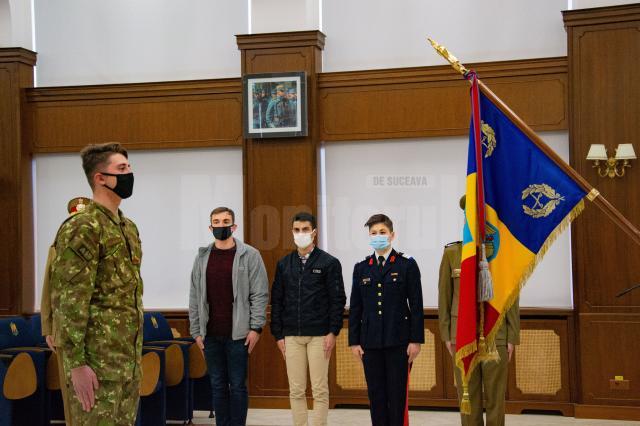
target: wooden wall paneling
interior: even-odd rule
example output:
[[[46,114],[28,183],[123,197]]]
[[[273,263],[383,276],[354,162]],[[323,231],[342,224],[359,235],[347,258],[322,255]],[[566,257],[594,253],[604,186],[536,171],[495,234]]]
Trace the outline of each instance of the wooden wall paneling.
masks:
[[[631,293],[621,298],[615,297],[618,292],[640,281],[640,271],[637,267],[640,250],[596,209],[589,206],[573,225],[572,242],[573,254],[574,297],[578,313],[577,339],[579,351],[577,380],[579,392],[577,396],[576,416],[606,417],[615,413],[617,418],[640,419],[640,409],[624,408],[630,405],[637,407],[640,389],[637,384],[637,366],[632,365],[630,354],[638,350],[637,340],[631,337],[637,334],[640,315],[640,294]],[[637,152],[640,147],[640,127],[638,123],[640,86],[632,71],[640,66],[640,4],[563,12],[568,39],[571,164],[634,224],[640,224],[640,200],[636,195],[640,189],[640,175],[636,167],[629,168],[624,178],[600,178],[585,157],[592,143],[604,144],[612,155],[618,143],[633,143]],[[614,375],[623,375],[631,381],[624,383],[610,382]]]
[[[574,308],[574,311],[566,317],[568,334],[567,335],[568,363],[569,378],[570,398],[570,402],[577,402],[580,397],[581,384],[579,370],[579,349],[578,332],[576,329],[577,320],[576,319],[577,315]]]
[[[640,224],[640,198],[630,195],[640,193],[640,174],[637,167],[629,169],[624,177],[612,179],[599,177],[591,162],[585,159],[591,143],[605,144],[612,155],[618,143],[633,143],[637,152],[640,147],[640,126],[636,118],[640,115],[640,84],[628,70],[640,67],[640,5],[609,8],[588,9],[565,14],[570,56],[570,86],[572,118],[570,132],[572,166],[593,185],[634,224]],[[614,297],[619,291],[640,281],[640,270],[631,267],[640,257],[640,247],[636,246],[595,208],[588,208],[574,224],[574,280],[579,312],[638,312],[640,308],[640,293],[630,293],[622,298]],[[599,259],[595,268],[593,259]]]
[[[263,330],[261,337],[250,358],[250,367],[249,394],[253,397],[260,397],[264,398],[266,402],[276,396],[280,401],[280,408],[283,400],[288,409],[289,388],[288,379],[286,372],[286,365],[281,353],[277,347],[276,341],[270,331],[270,315],[268,315],[268,321]]]
[[[414,363],[410,378],[410,394],[409,403],[411,404],[416,401],[427,399],[441,400],[445,398],[444,374],[443,359],[443,350],[447,349],[442,345],[438,325],[438,319],[431,316],[425,319],[425,343],[422,347],[421,353]]]
[[[153,149],[228,146],[242,146],[241,112],[242,108],[240,79],[232,79],[112,85],[40,88],[27,90],[27,107],[26,126],[28,138],[33,142],[35,152],[77,152],[88,143],[99,143],[118,140],[130,149]]]
[[[237,35],[237,43],[241,52],[242,74],[302,71],[306,72],[307,84],[308,137],[294,138],[244,139],[243,144],[245,241],[260,250],[271,282],[273,280],[275,265],[280,258],[294,249],[291,233],[291,219],[296,212],[303,210],[317,214],[318,171],[317,162],[318,152],[316,90],[317,73],[322,69],[321,57],[325,36],[320,31],[303,31],[299,32],[246,35]],[[288,385],[285,365],[269,332],[265,329],[264,343],[250,360],[249,375],[250,392],[266,401],[272,400],[276,404],[288,403]],[[256,398],[252,398],[252,404],[262,403]]]
[[[23,312],[33,312],[35,297],[33,257],[33,213],[31,183],[31,147],[23,141],[21,120],[23,116],[22,99],[24,89],[33,86],[33,67],[36,61],[36,53],[20,48],[0,48],[0,156],[3,160],[3,165],[0,169],[0,220],[2,227],[0,231],[0,315],[17,315]]]
[[[574,311],[569,309],[521,308],[521,345],[516,348],[516,353],[509,366],[509,373],[506,409],[508,413],[515,414],[526,412],[548,412],[555,411],[565,416],[574,416],[575,378],[575,346],[573,321]]]
[[[443,365],[443,353],[446,349],[442,344],[439,336],[437,315],[431,310],[425,310],[425,345],[423,345],[421,353],[414,364],[410,379],[409,403],[413,406],[436,406],[451,407],[457,405],[457,400],[444,397],[444,381],[445,369]],[[330,399],[332,407],[343,405],[368,405],[367,388],[362,363],[353,357],[347,342],[348,330],[348,323],[345,315],[342,331],[337,340],[335,353],[330,368]]]
[[[555,410],[567,415],[573,415],[573,404],[570,394],[571,380],[570,359],[573,310],[559,309],[539,309],[525,308],[521,310],[522,331],[547,331],[559,337],[561,368],[561,390],[554,395],[539,395],[531,393],[518,392],[514,370],[516,360],[511,364],[507,410],[511,413],[519,413],[525,410]],[[435,309],[425,309],[425,329],[428,333],[427,342],[422,348],[421,363],[412,375],[416,375],[410,395],[410,404],[415,407],[457,407],[450,357],[445,353],[446,349],[439,336],[437,313]],[[250,374],[249,391],[252,408],[289,408],[288,395],[288,383],[285,364],[267,325],[250,359]],[[342,330],[339,336],[329,369],[330,403],[332,407],[343,405],[367,405],[368,401],[361,363],[354,359],[347,344],[348,325],[346,312]],[[184,310],[161,311],[170,324],[186,336],[188,332],[188,311]],[[542,365],[548,352],[537,350],[533,353],[533,362]],[[424,383],[431,383],[435,379],[436,383],[430,385],[428,390],[424,390]],[[308,401],[311,407],[312,398],[309,385],[308,390]],[[434,371],[425,371],[425,365],[432,366]],[[454,393],[445,388],[450,382]],[[631,380],[635,383],[634,375],[630,375]],[[543,376],[548,372],[540,371]],[[623,329],[622,334],[629,335]],[[416,384],[423,389],[416,389]]]
[[[521,312],[523,330],[541,331],[557,336],[558,358],[562,366],[556,369],[559,379],[559,389],[554,395],[543,395],[531,393],[515,392],[515,362],[511,365],[509,383],[509,393],[507,401],[507,408],[510,413],[519,413],[525,410],[557,411],[565,415],[573,415],[573,402],[571,398],[571,371],[568,365],[572,342],[569,337],[571,329],[572,310],[525,308]],[[428,381],[435,376],[436,383],[427,390],[412,388],[410,392],[410,405],[414,407],[447,407],[454,408],[458,406],[456,392],[453,382],[453,368],[451,360],[439,335],[436,309],[425,309],[425,330],[430,334],[421,352],[421,371],[416,371],[423,382]],[[330,368],[330,395],[331,405],[368,405],[365,383],[361,363],[354,359],[347,345],[346,335],[348,331],[346,317],[337,343],[335,357]],[[545,365],[547,354],[544,350],[535,350],[528,357],[529,364]],[[433,365],[434,373],[425,370],[423,365]],[[538,342],[531,340],[530,344],[535,349]],[[541,376],[547,372],[541,371]]]
[[[640,341],[637,337],[640,333],[640,314],[580,314],[581,362],[582,403],[589,405],[607,405],[640,407],[640,371],[638,367],[636,354],[640,353]],[[624,382],[615,383],[615,376],[623,376]],[[635,419],[640,421],[640,408]]]
[[[567,321],[563,319],[559,320],[551,319],[526,319],[521,322],[521,342],[510,364],[508,393],[510,401],[541,401],[570,402],[570,383]]]
[[[612,154],[617,143],[631,143],[640,148],[640,127],[635,119],[640,113],[640,106],[637,100],[640,93],[640,83],[629,74],[621,71],[640,66],[640,20],[610,23],[605,25],[570,27],[572,59],[573,108],[574,120],[571,130],[572,152],[575,168],[584,176],[634,224],[640,223],[640,199],[628,196],[640,191],[640,174],[632,167],[623,179],[600,178],[585,158],[591,143],[604,143]],[[575,227],[579,255],[576,259],[577,279],[581,312],[633,312],[640,308],[640,295],[631,293],[620,299],[614,297],[619,291],[640,281],[640,271],[625,267],[640,257],[640,247],[634,246],[623,233],[608,221],[603,221],[601,213],[595,209],[587,209],[583,218]],[[588,244],[595,229],[598,234],[599,244]],[[589,259],[599,259],[602,267],[592,268]]]
[[[321,117],[319,127],[321,140],[326,142],[333,141],[382,139],[464,135],[468,134],[470,112],[468,90],[468,84],[448,66],[329,73],[319,74],[319,90]],[[567,128],[567,101],[566,57],[469,64],[477,70],[483,81],[535,130],[562,130]]]
[[[575,417],[578,418],[599,419],[614,420],[640,420],[639,410],[638,407],[626,406],[609,406],[587,405],[575,404]]]

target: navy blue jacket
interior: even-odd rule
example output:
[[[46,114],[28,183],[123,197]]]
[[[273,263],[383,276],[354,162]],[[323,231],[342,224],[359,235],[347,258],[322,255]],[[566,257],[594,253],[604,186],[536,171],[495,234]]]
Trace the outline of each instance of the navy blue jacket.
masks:
[[[349,346],[360,345],[365,349],[378,349],[424,342],[424,328],[423,303],[420,272],[416,261],[392,250],[381,271],[373,254],[356,264],[354,268],[349,317]]]
[[[341,266],[339,260],[315,246],[303,268],[297,251],[294,251],[280,259],[277,265],[271,296],[271,332],[277,341],[287,336],[323,336],[331,332],[337,336],[342,328],[342,318],[346,301]]]

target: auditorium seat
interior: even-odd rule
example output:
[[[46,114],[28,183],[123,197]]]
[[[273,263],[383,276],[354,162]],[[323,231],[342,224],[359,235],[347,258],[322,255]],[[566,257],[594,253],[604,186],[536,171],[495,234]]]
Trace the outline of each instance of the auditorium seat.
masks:
[[[191,348],[194,343],[193,339],[185,338],[174,339],[170,326],[162,314],[157,312],[145,312],[143,332],[145,346],[162,347],[166,348],[165,357],[166,403],[166,414],[167,420],[178,420],[186,423],[191,421],[193,417],[193,386],[190,377],[190,371],[189,356]],[[176,356],[177,353],[181,353],[183,357]]]
[[[45,384],[47,393],[46,400],[48,412],[48,417],[50,421],[61,421],[65,420],[62,393],[60,389],[60,384],[58,367],[57,354],[53,353],[49,353],[46,368]],[[34,338],[37,347],[48,348],[45,338],[41,332],[41,318],[40,314],[34,314],[29,320]]]
[[[46,363],[51,351],[37,346],[37,341],[29,324],[24,318],[18,317],[0,319],[0,353],[2,364],[2,391],[3,395],[0,399],[0,410],[7,410],[11,419],[11,424],[15,426],[36,426],[49,424],[49,413],[47,401],[46,382]]]
[[[143,374],[140,393],[140,404],[136,426],[149,426],[162,425],[166,424],[166,387],[167,383],[166,370],[166,365],[167,349],[171,346],[143,346],[142,370]],[[169,349],[169,357],[173,351],[182,357],[181,349],[177,347],[174,349]]]

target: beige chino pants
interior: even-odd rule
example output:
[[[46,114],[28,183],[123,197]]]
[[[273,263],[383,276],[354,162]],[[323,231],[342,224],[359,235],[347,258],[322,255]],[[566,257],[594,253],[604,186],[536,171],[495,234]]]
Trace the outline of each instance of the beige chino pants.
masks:
[[[311,426],[327,426],[327,421],[329,402],[328,374],[329,360],[325,357],[323,345],[325,336],[286,336],[285,341],[285,351],[286,363],[290,392],[290,401],[294,426],[309,426],[306,396],[307,378],[307,365],[309,369],[309,373],[314,402]]]

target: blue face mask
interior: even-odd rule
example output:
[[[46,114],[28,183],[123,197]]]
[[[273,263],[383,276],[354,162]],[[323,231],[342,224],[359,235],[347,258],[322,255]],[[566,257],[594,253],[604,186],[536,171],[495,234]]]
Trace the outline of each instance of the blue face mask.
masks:
[[[370,241],[369,243],[371,247],[375,250],[382,250],[388,247],[390,243],[389,242],[389,236],[387,235],[373,235],[375,236],[370,236]]]

